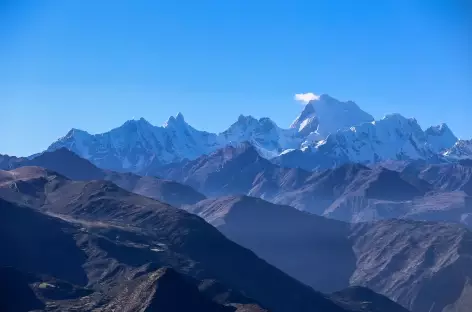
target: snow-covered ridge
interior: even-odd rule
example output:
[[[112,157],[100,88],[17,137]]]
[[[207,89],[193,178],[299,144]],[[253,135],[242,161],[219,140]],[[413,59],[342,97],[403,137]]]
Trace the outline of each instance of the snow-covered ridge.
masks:
[[[150,164],[165,164],[181,160],[185,158],[193,159],[219,148],[217,135],[195,129],[186,123],[181,113],[175,117],[171,117],[162,127],[154,126],[144,119],[126,121],[123,125],[105,133],[92,135],[84,131],[73,129],[68,134],[51,145],[47,150],[53,150],[64,147],[91,161],[99,167],[113,170],[138,172]]]
[[[429,127],[425,132],[428,141],[433,147],[435,152],[441,152],[447,149],[452,147],[458,140],[458,139],[453,133],[448,126],[444,123],[436,126]]]
[[[307,104],[302,112],[290,126],[293,129],[297,129],[302,136],[306,136],[309,142],[313,142],[324,139],[330,134],[350,127],[356,125],[375,120],[371,115],[360,109],[358,105],[351,101],[343,102],[337,100],[325,94],[311,101]]]
[[[389,114],[380,120],[365,123],[332,133],[324,140],[319,141],[311,145],[306,145],[305,149],[285,153],[277,158],[275,162],[288,167],[300,167],[309,170],[338,166],[345,163],[354,163],[369,164],[389,160],[436,160],[444,156],[438,152],[443,150],[448,146],[455,146],[446,152],[448,157],[472,157],[472,144],[461,143],[454,144],[456,138],[445,124],[430,128],[426,131],[422,130],[415,118],[406,118],[399,114]]]
[[[465,159],[472,159],[472,140],[458,140],[454,145],[454,146],[444,151],[443,154],[446,157],[450,159],[456,160]]]
[[[444,124],[423,131],[415,119],[408,119],[398,114],[391,114],[380,120],[374,121],[373,117],[359,108],[353,101],[341,102],[327,95],[323,95],[305,105],[303,111],[288,129],[281,128],[268,118],[257,119],[251,116],[241,116],[226,130],[218,134],[198,130],[189,125],[182,114],[171,116],[163,126],[154,126],[144,119],[126,121],[123,125],[105,133],[93,135],[74,128],[47,149],[52,150],[65,147],[103,168],[120,171],[141,172],[150,166],[157,166],[188,159],[194,159],[228,145],[235,146],[244,142],[250,142],[262,156],[269,159],[282,158],[291,160],[290,166],[303,161],[309,161],[330,166],[345,162],[355,162],[368,163],[388,159],[425,159],[445,150],[449,158],[459,154],[463,158],[471,151],[461,144],[455,148],[455,152],[449,150],[457,141],[451,130]]]

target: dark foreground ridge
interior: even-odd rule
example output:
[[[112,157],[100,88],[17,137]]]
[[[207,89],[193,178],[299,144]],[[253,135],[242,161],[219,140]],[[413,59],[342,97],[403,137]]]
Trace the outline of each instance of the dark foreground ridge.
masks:
[[[225,286],[219,295],[214,293],[212,298],[223,298],[223,294],[240,293],[227,298],[248,298],[240,302],[224,302],[224,306],[251,303],[273,311],[312,311],[343,312],[347,310],[326,296],[295,280],[259,258],[255,254],[225,238],[220,232],[200,218],[184,211],[145,197],[125,191],[110,182],[102,181],[71,181],[60,175],[37,167],[23,167],[11,172],[0,172],[0,212],[0,249],[10,251],[0,258],[0,266],[12,266],[21,271],[54,278],[94,292],[80,298],[82,312],[112,304],[116,294],[123,293],[134,294],[124,290],[128,282],[140,281],[138,278],[164,267],[172,267],[175,271],[199,281],[213,280]],[[53,300],[45,298],[45,303],[57,306],[60,311],[76,309],[77,305],[69,300]],[[147,290],[151,297],[150,302],[156,302],[160,288],[145,278],[140,286]],[[157,276],[150,275],[151,280]]]

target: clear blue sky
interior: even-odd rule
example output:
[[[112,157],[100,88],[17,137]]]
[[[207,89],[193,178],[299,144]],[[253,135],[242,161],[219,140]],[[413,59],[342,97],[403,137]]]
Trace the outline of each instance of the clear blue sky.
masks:
[[[239,114],[270,117],[281,126],[287,127],[303,107],[292,99],[294,94],[304,92],[327,93],[341,100],[353,100],[378,119],[386,113],[397,112],[417,118],[423,127],[446,121],[457,135],[464,138],[472,138],[472,121],[471,6],[467,0],[405,0],[261,1],[257,0],[179,1],[62,0],[52,1],[0,0],[0,152],[15,155],[28,155],[42,150],[73,127],[96,133],[106,131],[132,118],[144,117],[154,124],[162,124],[169,116],[180,111],[195,128],[211,131],[221,131],[234,122]]]

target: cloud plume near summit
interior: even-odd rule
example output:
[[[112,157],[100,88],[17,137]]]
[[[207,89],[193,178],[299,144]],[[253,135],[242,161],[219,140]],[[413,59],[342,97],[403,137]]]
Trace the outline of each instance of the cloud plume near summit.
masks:
[[[310,101],[319,99],[319,96],[311,92],[307,93],[301,93],[295,94],[294,99],[305,104],[309,103]]]

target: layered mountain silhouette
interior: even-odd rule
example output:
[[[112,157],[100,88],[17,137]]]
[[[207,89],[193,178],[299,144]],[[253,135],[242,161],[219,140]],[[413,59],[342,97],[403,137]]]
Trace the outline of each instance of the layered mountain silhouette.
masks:
[[[177,207],[194,204],[202,200],[207,196],[248,195],[261,198],[275,203],[289,205],[298,209],[344,221],[357,222],[393,218],[405,218],[417,220],[449,221],[472,226],[472,166],[465,160],[457,163],[443,164],[430,164],[424,161],[388,163],[383,163],[368,167],[358,164],[347,164],[333,169],[311,172],[300,169],[279,167],[261,156],[251,143],[244,143],[236,146],[230,146],[192,161],[186,161],[157,168],[143,176],[131,173],[122,173],[101,169],[66,149],[43,153],[31,159],[17,158],[4,169],[26,166],[39,166],[50,169],[74,180],[108,180],[129,191],[165,202]]]
[[[21,158],[9,163],[8,166],[0,167],[0,169],[11,169],[26,166],[36,166],[49,169],[71,179],[84,181],[91,180],[105,180],[110,181],[123,188],[129,191],[165,202],[175,206],[179,206],[183,204],[190,204],[195,203],[205,198],[205,196],[188,186],[168,180],[160,179],[149,176],[144,177],[131,173],[122,173],[101,169],[67,149],[63,148],[50,152],[44,152],[31,159]]]
[[[4,155],[0,154],[0,168],[6,170],[13,169],[19,166],[16,164],[26,160],[27,160],[27,158]]]
[[[13,266],[21,271],[50,275],[75,285],[89,288],[101,294],[161,267],[171,267],[179,272],[200,280],[217,280],[227,287],[242,293],[256,303],[272,311],[347,311],[343,307],[321,294],[290,277],[258,258],[255,254],[225,238],[220,232],[202,219],[184,211],[140,195],[130,193],[107,181],[72,181],[56,173],[37,167],[22,167],[11,171],[1,172],[1,245],[3,250],[9,250],[8,255],[0,258],[0,266]],[[140,285],[150,294],[151,302],[155,302],[153,282]],[[82,305],[86,312],[97,304],[90,298],[86,298],[90,305]]]
[[[472,151],[470,141],[458,139],[445,123],[423,130],[415,119],[392,113],[377,121],[352,101],[342,102],[323,94],[310,102],[287,130],[268,119],[241,115],[229,128],[218,134],[198,130],[189,125],[180,113],[158,128],[144,119],[126,121],[122,126],[102,134],[92,134],[74,128],[43,152],[27,157],[0,155],[0,246],[4,252],[0,258],[0,311],[255,311],[462,312],[471,311],[472,247]]]
[[[187,278],[194,279],[190,283],[217,308],[266,309],[278,311],[324,306],[328,309],[349,309],[357,311],[372,311],[387,309],[390,301],[380,296],[370,304],[335,294],[329,299],[274,269],[272,265],[312,288],[326,292],[336,292],[354,286],[366,286],[400,303],[413,311],[454,309],[466,312],[468,288],[468,245],[470,232],[458,226],[402,220],[390,220],[354,225],[321,217],[286,206],[273,204],[254,197],[236,196],[207,199],[203,196],[180,204],[184,209],[205,219],[208,223],[181,210],[123,189],[112,181],[143,179],[162,180],[157,178],[101,170],[64,148],[16,164],[35,164],[49,167],[26,166],[7,171],[0,171],[0,195],[3,199],[3,226],[4,248],[18,250],[4,258],[0,266],[13,266],[20,271],[52,276],[80,295],[65,302],[62,295],[44,297],[45,290],[35,296],[43,303],[54,302],[65,309],[77,308],[78,302],[88,302],[89,306],[117,307],[120,298],[135,298],[138,291],[144,296],[129,304],[130,309],[134,309],[144,302],[154,303],[159,268],[170,267]],[[397,170],[359,165],[348,165],[315,173],[297,169],[280,168],[263,158],[251,144],[222,149],[207,157],[187,162],[179,169],[167,166],[164,172],[191,178],[181,181],[208,192],[213,196],[227,192],[259,194],[278,200],[282,193],[320,197],[322,202],[349,195],[379,202],[409,202],[455,192],[462,192],[467,182],[457,183],[467,176],[468,164],[442,165],[408,163]],[[447,176],[456,171],[451,181],[427,179],[427,173],[438,169]],[[253,251],[268,263],[221,236],[211,225],[235,242]],[[94,298],[101,298],[111,289],[119,295],[101,303]],[[186,193],[189,187],[172,181],[179,187],[174,194]],[[452,285],[446,293],[434,283]],[[282,285],[264,285],[280,277]],[[130,281],[127,289],[120,286],[126,281]],[[431,302],[431,294],[439,299]]]
[[[360,164],[346,164],[336,168],[312,172],[301,169],[280,167],[260,156],[251,144],[247,143],[234,147],[228,147],[194,160],[165,166],[153,171],[154,174],[189,185],[208,196],[247,195],[261,198],[275,203],[289,205],[298,209],[344,221],[357,222],[393,218],[406,218],[418,220],[441,220],[472,225],[469,215],[472,211],[470,174],[472,167],[460,163],[431,165],[426,162],[403,162],[399,164],[380,164],[368,167]]]
[[[414,312],[433,311],[467,311],[472,307],[467,299],[470,291],[470,280],[472,276],[472,233],[459,225],[405,220],[386,220],[368,223],[350,224],[313,215],[285,206],[272,204],[260,199],[244,196],[234,196],[215,199],[208,199],[185,209],[202,217],[235,242],[250,249],[270,263],[313,288],[328,292],[352,286],[365,286],[394,300]],[[361,292],[355,288],[346,290],[348,297],[369,296],[368,292]],[[394,304],[384,299],[381,311],[397,311]]]

